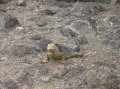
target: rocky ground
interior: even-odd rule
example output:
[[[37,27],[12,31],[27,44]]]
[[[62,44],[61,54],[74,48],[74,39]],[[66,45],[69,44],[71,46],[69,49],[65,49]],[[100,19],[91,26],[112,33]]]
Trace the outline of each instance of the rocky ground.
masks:
[[[116,0],[26,0],[28,1],[23,0],[19,0],[19,2],[16,0],[0,0],[0,89],[120,89],[120,7],[119,0],[116,3]],[[44,64],[40,62],[47,50],[46,49],[47,44],[52,43],[50,42],[57,44],[60,50],[66,53],[75,51],[80,52],[87,54],[88,53],[93,53],[87,57],[83,58],[72,58],[68,59],[66,65],[58,63],[58,60],[50,60],[49,63]]]

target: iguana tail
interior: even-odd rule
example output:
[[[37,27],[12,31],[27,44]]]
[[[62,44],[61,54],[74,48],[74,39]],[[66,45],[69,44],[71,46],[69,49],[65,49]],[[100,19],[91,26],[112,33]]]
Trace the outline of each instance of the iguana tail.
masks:
[[[66,55],[65,58],[69,58],[76,57],[84,57],[84,54],[82,53],[71,53],[73,54]]]

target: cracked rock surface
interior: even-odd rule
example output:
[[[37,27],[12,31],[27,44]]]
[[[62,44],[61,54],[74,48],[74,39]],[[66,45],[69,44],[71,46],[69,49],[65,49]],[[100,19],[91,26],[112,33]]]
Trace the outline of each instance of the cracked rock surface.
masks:
[[[120,89],[120,4],[120,0],[0,0],[0,89]],[[82,58],[76,57],[78,58],[71,58],[66,60],[66,64],[62,64],[58,62],[58,60],[50,58],[49,63],[44,64],[40,62],[47,51],[46,48],[49,43],[55,43],[58,47],[60,51],[67,53],[77,52],[81,52],[85,54],[91,54],[86,57]]]

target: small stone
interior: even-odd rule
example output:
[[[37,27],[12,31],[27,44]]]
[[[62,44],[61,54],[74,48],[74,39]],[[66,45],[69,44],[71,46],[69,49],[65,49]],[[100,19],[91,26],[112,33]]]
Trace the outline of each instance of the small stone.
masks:
[[[98,34],[96,37],[97,40],[100,40],[100,36]]]
[[[61,78],[65,75],[66,75],[68,71],[66,70],[68,69],[62,68],[60,69],[58,68],[54,70],[52,74],[54,78]]]
[[[85,65],[84,64],[80,64],[81,67]]]
[[[14,43],[16,41],[11,41],[11,43]]]
[[[48,24],[47,21],[43,20],[38,21],[36,22],[37,26],[42,27],[47,25]]]
[[[41,76],[40,79],[42,82],[46,83],[50,81],[50,76]]]
[[[18,1],[17,5],[22,6],[26,6],[26,1],[28,0],[18,0]]]
[[[1,60],[7,60],[9,58],[5,57],[2,57]]]
[[[120,75],[116,75],[119,77],[120,77]]]
[[[17,25],[16,30],[20,30],[20,31],[24,29],[23,27],[18,26]]]

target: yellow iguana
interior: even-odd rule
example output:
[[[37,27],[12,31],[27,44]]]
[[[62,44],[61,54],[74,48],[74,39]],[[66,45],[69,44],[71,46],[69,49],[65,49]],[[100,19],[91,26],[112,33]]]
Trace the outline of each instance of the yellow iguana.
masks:
[[[48,43],[47,50],[49,52],[47,52],[42,61],[43,63],[47,63],[49,61],[49,57],[54,58],[60,60],[61,63],[65,63],[65,59],[75,57],[84,57],[84,54],[77,52],[75,52],[71,54],[66,54],[62,52],[60,52],[58,48],[55,44],[51,43],[49,45]]]

